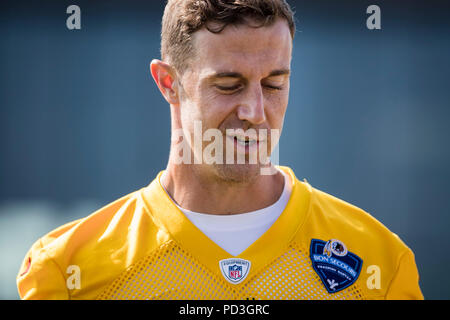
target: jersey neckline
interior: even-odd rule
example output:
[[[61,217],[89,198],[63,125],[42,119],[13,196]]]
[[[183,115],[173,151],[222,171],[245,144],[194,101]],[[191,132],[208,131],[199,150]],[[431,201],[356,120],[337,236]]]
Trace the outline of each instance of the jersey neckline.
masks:
[[[189,220],[169,197],[160,183],[160,177],[165,171],[161,171],[148,187],[142,189],[142,198],[149,214],[161,224],[178,244],[185,249],[195,258],[211,270],[218,270],[220,260],[231,258],[239,258],[251,261],[252,266],[249,274],[240,285],[246,282],[263,267],[282,253],[306,220],[308,213],[311,191],[311,187],[307,184],[297,180],[292,170],[288,167],[276,166],[290,176],[293,183],[290,198],[285,208],[279,217],[265,233],[237,256],[233,256],[210,239]]]

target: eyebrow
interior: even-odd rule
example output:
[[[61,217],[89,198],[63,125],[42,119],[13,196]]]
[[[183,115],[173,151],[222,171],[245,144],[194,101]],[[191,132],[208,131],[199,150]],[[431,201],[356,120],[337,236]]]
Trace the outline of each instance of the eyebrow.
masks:
[[[245,78],[241,73],[235,72],[220,72],[215,74],[214,74],[209,78],[225,78],[229,77],[234,78],[239,78],[243,79]],[[284,75],[288,75],[290,74],[290,70],[288,69],[281,69],[277,70],[273,70],[267,77]]]
[[[270,73],[268,77],[273,76],[285,75],[289,75],[290,74],[290,70],[288,69],[282,69],[278,70],[275,70]]]

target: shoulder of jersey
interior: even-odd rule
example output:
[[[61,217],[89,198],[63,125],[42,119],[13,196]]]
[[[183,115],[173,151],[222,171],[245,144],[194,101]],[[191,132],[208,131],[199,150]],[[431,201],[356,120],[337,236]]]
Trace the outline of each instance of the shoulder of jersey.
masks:
[[[71,266],[78,266],[84,280],[84,292],[89,292],[88,296],[83,295],[82,299],[94,299],[98,293],[94,288],[89,288],[90,283],[99,289],[110,282],[128,267],[148,254],[159,246],[168,241],[169,237],[167,233],[154,222],[152,216],[147,212],[141,196],[141,189],[123,197],[109,204],[84,218],[70,222],[50,232],[36,242],[28,252],[21,269],[18,279],[22,276],[26,276],[26,272],[31,267],[25,265],[35,263],[44,266],[47,259],[55,262],[63,274]]]
[[[370,274],[366,270],[373,270],[369,266],[376,266],[382,271],[383,289],[388,288],[389,284],[396,272],[401,259],[404,254],[410,250],[406,245],[399,237],[371,215],[365,211],[351,204],[331,195],[312,187],[308,183],[298,182],[308,186],[310,194],[310,203],[306,220],[301,229],[296,236],[297,240],[306,246],[311,244],[312,239],[319,239],[325,241],[329,241],[335,239],[345,244],[347,250],[361,258],[362,262],[362,268],[360,277],[365,281]],[[372,291],[371,293],[383,296],[385,292],[376,292]]]

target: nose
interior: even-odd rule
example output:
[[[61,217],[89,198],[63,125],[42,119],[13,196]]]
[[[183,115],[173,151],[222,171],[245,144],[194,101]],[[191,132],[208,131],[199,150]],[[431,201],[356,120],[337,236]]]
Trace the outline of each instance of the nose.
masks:
[[[266,120],[264,106],[264,99],[262,87],[258,84],[248,88],[240,104],[237,109],[237,115],[239,119],[243,121],[246,120],[251,123],[256,125],[264,123]]]

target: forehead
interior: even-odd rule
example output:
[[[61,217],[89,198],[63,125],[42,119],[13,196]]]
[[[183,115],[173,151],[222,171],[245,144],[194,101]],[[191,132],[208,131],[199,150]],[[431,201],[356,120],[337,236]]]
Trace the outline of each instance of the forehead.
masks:
[[[287,22],[280,18],[271,25],[262,27],[252,27],[244,24],[227,26],[221,33],[212,33],[204,28],[194,33],[193,37],[193,41],[195,56],[191,65],[192,71],[205,75],[215,72],[239,72],[243,74],[260,74],[269,73],[275,69],[289,69],[292,51],[292,40],[289,28]]]

